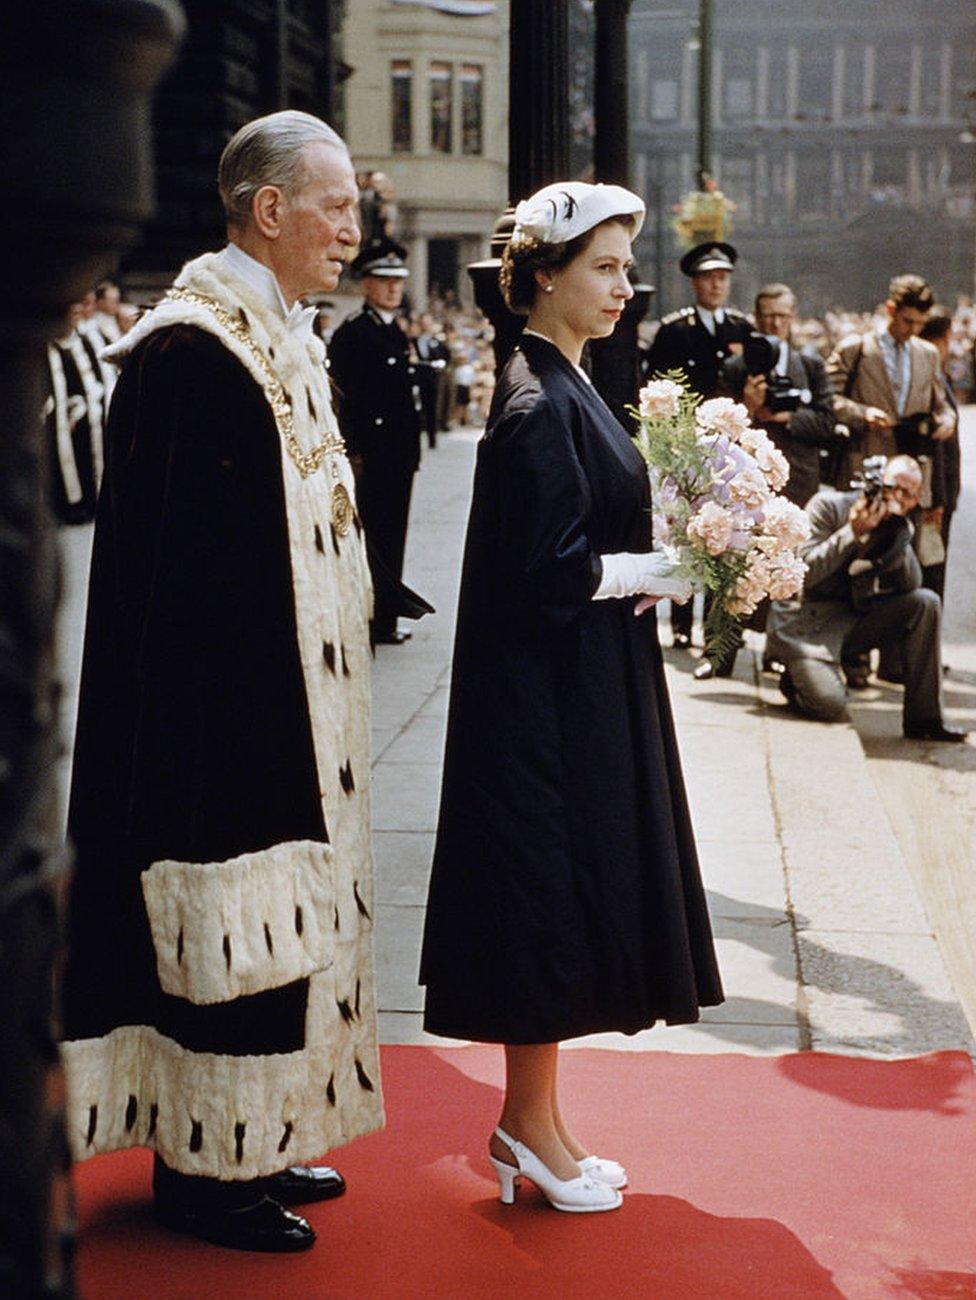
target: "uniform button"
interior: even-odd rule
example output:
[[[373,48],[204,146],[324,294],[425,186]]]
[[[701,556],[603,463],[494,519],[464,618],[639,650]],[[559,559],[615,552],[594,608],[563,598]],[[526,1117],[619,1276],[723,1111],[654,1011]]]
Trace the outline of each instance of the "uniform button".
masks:
[[[412,376],[415,372],[415,367],[413,366],[409,366],[408,369],[408,373]]]
[[[374,420],[374,426],[382,426],[384,420],[380,417],[376,417]]]
[[[696,363],[694,359],[689,359],[688,361],[688,365],[693,367]]]
[[[721,358],[725,356],[725,352],[721,349],[717,351],[717,356]]]
[[[393,355],[387,358],[387,365],[393,365],[396,363],[396,359]]]

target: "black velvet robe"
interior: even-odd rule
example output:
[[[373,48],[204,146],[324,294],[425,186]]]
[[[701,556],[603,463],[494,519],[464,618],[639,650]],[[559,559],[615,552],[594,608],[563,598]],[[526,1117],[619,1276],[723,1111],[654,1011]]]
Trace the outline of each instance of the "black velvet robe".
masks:
[[[427,986],[425,1028],[441,1035],[511,1043],[546,1043],[601,1030],[637,1031],[661,1019],[673,1024],[697,1021],[700,1007],[722,999],[653,615],[634,618],[634,599],[593,601],[604,553],[649,550],[651,539],[647,469],[625,432],[583,377],[549,342],[528,336],[503,371],[479,450],[461,588],[441,807],[420,977]]]
[[[114,393],[93,557],[69,822],[78,860],[71,897],[70,949],[64,988],[65,1038],[99,1038],[118,1026],[148,1024],[189,1050],[248,1055],[300,1050],[304,1045],[307,980],[217,1005],[198,1005],[161,992],[139,875],[154,861],[216,862],[293,839],[328,840],[320,804],[312,737],[298,649],[278,436],[268,402],[219,340],[193,328],[177,327],[152,334],[127,363]]]

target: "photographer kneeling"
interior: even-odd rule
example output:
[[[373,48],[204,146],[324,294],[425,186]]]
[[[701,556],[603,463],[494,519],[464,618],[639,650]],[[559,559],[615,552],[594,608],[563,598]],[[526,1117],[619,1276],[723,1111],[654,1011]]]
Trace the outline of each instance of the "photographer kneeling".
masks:
[[[767,624],[767,652],[787,665],[779,685],[794,709],[805,716],[824,721],[838,720],[846,710],[847,693],[840,667],[842,661],[872,649],[900,645],[905,668],[903,727],[906,738],[952,742],[964,741],[967,732],[945,725],[942,712],[941,603],[936,593],[921,587],[921,570],[912,546],[913,528],[907,516],[918,506],[922,488],[922,470],[915,459],[901,454],[888,461],[878,456],[865,462],[861,488],[844,493],[825,488],[807,503],[812,535],[799,551],[808,566],[802,599],[773,602]]]

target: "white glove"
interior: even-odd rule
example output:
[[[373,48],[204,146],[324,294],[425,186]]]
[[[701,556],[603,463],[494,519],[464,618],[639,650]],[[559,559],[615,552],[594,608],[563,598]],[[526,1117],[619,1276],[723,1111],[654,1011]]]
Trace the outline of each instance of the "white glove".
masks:
[[[641,595],[671,599],[682,604],[692,596],[692,587],[687,578],[673,576],[677,564],[666,553],[653,551],[648,553],[615,553],[601,556],[603,571],[601,581],[592,599],[620,598]]]

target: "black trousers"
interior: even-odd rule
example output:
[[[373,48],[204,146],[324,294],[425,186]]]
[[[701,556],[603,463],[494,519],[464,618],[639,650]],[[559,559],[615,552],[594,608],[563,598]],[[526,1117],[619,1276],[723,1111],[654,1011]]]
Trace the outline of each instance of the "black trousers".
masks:
[[[206,1213],[238,1210],[254,1204],[267,1193],[269,1182],[268,1177],[238,1181],[187,1175],[171,1169],[157,1154],[154,1158],[152,1184],[154,1201],[157,1205]]]
[[[414,470],[384,469],[381,473],[371,469],[367,463],[357,484],[357,503],[371,550],[397,584],[402,580],[405,549]],[[375,581],[376,601],[374,616],[374,636],[388,635],[396,630],[395,584]]]

